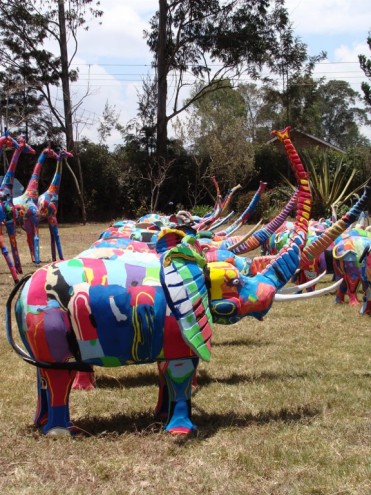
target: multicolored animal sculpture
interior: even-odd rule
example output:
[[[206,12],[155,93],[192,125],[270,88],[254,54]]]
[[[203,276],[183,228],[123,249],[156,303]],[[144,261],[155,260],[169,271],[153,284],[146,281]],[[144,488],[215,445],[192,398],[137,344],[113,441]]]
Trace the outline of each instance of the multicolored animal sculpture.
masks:
[[[338,220],[334,218],[320,221],[320,222],[310,220],[308,228],[307,243],[303,250],[300,262],[299,269],[294,278],[294,282],[301,285],[306,284],[316,279],[320,274],[325,272],[331,274],[336,273],[334,257],[334,245],[343,233],[353,225],[359,218],[363,216],[364,211],[371,198],[371,188],[366,186],[363,193],[356,203],[351,207],[349,211]],[[278,236],[271,236],[270,251],[275,255],[280,250],[289,237],[292,230],[292,225],[290,222],[283,230],[277,229]],[[347,292],[345,278],[342,283],[341,291],[344,295]],[[343,272],[338,270],[336,280],[343,278]],[[315,284],[308,286],[307,291],[315,290]]]
[[[11,144],[14,149],[9,166],[3,178],[0,188],[0,229],[3,222],[6,228],[10,243],[14,265],[7,262],[14,281],[18,281],[18,274],[22,273],[22,268],[17,245],[16,236],[16,214],[13,203],[13,188],[16,168],[21,154],[35,154],[35,150],[27,144],[23,136],[19,136],[16,142],[13,138],[8,137],[8,144]]]
[[[54,150],[53,151],[50,146],[43,150],[39,156],[30,180],[24,193],[20,196],[13,199],[13,203],[15,208],[17,220],[23,224],[27,235],[27,241],[31,256],[32,261],[37,264],[40,264],[39,247],[39,218],[37,204],[38,197],[39,195],[38,188],[40,172],[42,167],[48,158],[51,158],[57,160],[58,156]]]
[[[38,197],[37,206],[39,221],[46,219],[48,223],[50,233],[51,245],[52,260],[56,261],[56,248],[58,252],[59,259],[63,260],[63,254],[58,229],[57,212],[58,208],[59,194],[62,172],[63,161],[74,156],[73,154],[62,148],[58,153],[56,169],[50,185],[46,192],[45,192]]]
[[[363,298],[362,304],[360,312],[362,314],[371,315],[371,244],[365,248],[359,261],[361,265],[361,275],[364,293]]]
[[[48,264],[22,280],[10,294],[7,304],[7,338],[13,349],[27,361],[37,367],[38,383],[38,405],[34,422],[48,434],[69,433],[73,430],[69,412],[69,394],[76,371],[91,371],[91,366],[116,366],[158,361],[165,389],[161,388],[157,411],[167,410],[166,431],[175,434],[188,434],[196,428],[191,419],[191,384],[199,359],[209,361],[213,322],[232,324],[247,316],[252,316],[260,320],[268,313],[277,293],[293,275],[299,263],[301,249],[305,243],[311,202],[308,177],[292,144],[287,129],[276,134],[284,143],[298,182],[298,206],[295,231],[287,245],[266,269],[254,277],[246,277],[229,261],[208,263],[194,237],[185,235],[183,231],[163,233],[157,238],[156,249],[161,257],[154,253],[138,253],[125,250],[115,259],[79,258]],[[19,291],[15,309],[20,332],[26,351],[15,343],[12,332],[11,317],[12,301]]]
[[[343,303],[347,294],[350,305],[359,305],[360,302],[357,296],[357,291],[362,279],[361,274],[361,266],[360,259],[365,249],[371,245],[371,232],[360,229],[350,229],[339,236],[335,241],[333,250],[334,268],[336,277],[344,279],[337,292],[336,297],[336,303]]]
[[[18,281],[17,272],[4,241],[4,239],[2,231],[2,227],[7,218],[12,217],[12,210],[8,203],[8,199],[7,195],[3,192],[0,202],[0,248],[6,263],[12,276],[14,281]],[[6,129],[4,135],[0,136],[0,157],[7,148],[12,148],[18,146],[15,140],[9,136],[9,133]],[[13,234],[10,227],[11,238],[10,241],[16,244],[15,237],[15,228]]]

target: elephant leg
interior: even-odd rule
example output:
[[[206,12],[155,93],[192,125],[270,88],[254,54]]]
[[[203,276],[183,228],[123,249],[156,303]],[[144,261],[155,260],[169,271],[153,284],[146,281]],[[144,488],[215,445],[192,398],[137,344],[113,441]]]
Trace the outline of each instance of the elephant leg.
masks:
[[[363,288],[364,294],[363,292],[362,308],[361,306],[360,314],[364,315],[371,315],[371,284],[370,286],[367,284],[363,283]]]
[[[77,390],[81,390],[90,391],[95,389],[95,381],[94,372],[82,372],[80,371],[76,373],[76,376],[73,382],[72,388]]]
[[[160,363],[161,370],[165,378],[169,400],[168,415],[167,422],[165,426],[165,430],[174,435],[187,435],[198,428],[191,422],[191,405],[192,383],[193,377],[198,365],[198,358],[183,359],[168,361]]]
[[[76,374],[76,371],[50,369],[40,369],[40,393],[39,397],[40,407],[38,407],[37,418],[39,424],[47,419],[46,423],[42,425],[42,429],[45,434],[72,433],[72,424],[70,420],[69,407],[69,396],[72,384]],[[47,416],[45,413],[45,406],[47,409]],[[45,396],[46,398],[46,406],[45,403]]]
[[[334,263],[334,277],[336,281],[341,280],[339,279],[343,278],[343,280],[340,285],[336,291],[336,296],[335,301],[337,304],[341,304],[345,302],[344,300],[346,292],[347,292],[347,287],[346,283],[344,279],[343,271],[341,267],[339,267],[337,263]]]
[[[357,267],[354,261],[344,261],[344,269],[345,277],[344,277],[347,289],[347,293],[349,300],[349,305],[360,305],[357,297],[357,289],[361,281],[361,272],[359,267]]]
[[[168,389],[164,372],[164,368],[167,363],[162,362],[158,362],[159,381],[158,386],[159,386],[158,393],[158,398],[156,407],[154,412],[155,416],[161,420],[167,420],[168,416],[169,408],[169,396]]]
[[[37,407],[34,419],[34,424],[38,427],[42,426],[46,424],[48,420],[48,407],[47,392],[46,382],[44,378],[42,378],[41,373],[39,368],[37,368]]]
[[[157,405],[156,405],[154,413],[160,420],[167,420],[169,411],[169,396],[168,389],[165,376],[162,370],[164,364],[158,361],[159,381],[159,389]],[[195,369],[192,379],[192,392],[193,394],[197,392],[199,388],[197,377],[197,372]]]

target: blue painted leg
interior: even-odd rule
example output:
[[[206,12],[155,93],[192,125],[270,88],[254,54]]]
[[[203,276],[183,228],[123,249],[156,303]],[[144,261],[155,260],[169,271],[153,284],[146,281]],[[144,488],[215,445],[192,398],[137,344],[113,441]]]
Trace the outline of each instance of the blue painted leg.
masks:
[[[55,246],[56,246],[58,254],[60,260],[64,260],[63,255],[61,243],[58,228],[57,222],[56,218],[51,220],[49,227],[51,237],[52,249],[52,253],[53,261],[57,260],[56,259]],[[54,249],[54,253],[53,255],[53,251]]]
[[[45,425],[48,420],[48,403],[46,389],[47,391],[46,381],[42,378],[40,373],[40,369],[38,367],[37,372],[37,407],[34,419],[34,424],[39,427]]]
[[[62,433],[72,433],[72,424],[70,420],[69,407],[69,396],[72,384],[76,374],[76,371],[40,369],[41,378],[45,379],[48,414],[47,421],[43,428],[43,432],[47,434]]]
[[[191,422],[191,406],[192,380],[197,368],[198,362],[198,357],[191,359],[174,360],[165,362],[160,365],[166,381],[169,399],[169,405],[168,420],[165,426],[165,430],[174,435],[187,435],[198,428]]]

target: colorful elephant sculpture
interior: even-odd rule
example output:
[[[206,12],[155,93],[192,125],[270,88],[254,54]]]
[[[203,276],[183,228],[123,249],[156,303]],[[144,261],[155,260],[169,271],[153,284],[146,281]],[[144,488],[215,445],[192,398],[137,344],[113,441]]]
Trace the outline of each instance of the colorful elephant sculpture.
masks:
[[[343,303],[346,294],[349,299],[349,304],[357,306],[360,302],[357,296],[357,291],[362,280],[361,273],[361,266],[360,259],[365,249],[371,245],[371,232],[361,229],[352,229],[345,232],[336,239],[333,250],[334,268],[336,277],[343,278],[343,282],[340,286],[337,292],[336,299],[336,303]]]
[[[69,394],[76,371],[91,371],[92,366],[109,367],[158,361],[162,386],[156,411],[162,414],[166,410],[166,431],[175,434],[188,434],[196,428],[191,419],[191,384],[199,359],[210,361],[213,323],[232,324],[247,316],[252,316],[260,320],[269,312],[278,291],[291,279],[299,263],[301,249],[305,244],[311,205],[311,198],[308,177],[292,145],[287,129],[277,134],[285,145],[298,182],[298,206],[295,231],[286,246],[269,266],[254,277],[245,277],[230,260],[208,263],[195,237],[186,235],[183,231],[160,234],[156,244],[157,253],[140,253],[124,250],[114,259],[76,258],[47,265],[21,280],[10,294],[6,307],[6,329],[9,343],[23,359],[37,367],[38,403],[34,423],[48,434],[69,433],[74,431],[69,412]],[[13,337],[11,320],[12,302],[18,292],[18,297],[15,305],[16,319],[25,350],[16,343]]]
[[[364,292],[361,310],[360,309],[360,313],[363,314],[371,315],[371,244],[365,248],[360,259],[361,267],[361,275]]]

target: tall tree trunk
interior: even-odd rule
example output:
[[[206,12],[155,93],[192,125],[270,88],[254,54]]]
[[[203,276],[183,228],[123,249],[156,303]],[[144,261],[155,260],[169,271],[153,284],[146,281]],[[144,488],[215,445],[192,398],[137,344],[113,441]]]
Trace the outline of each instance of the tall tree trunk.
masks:
[[[167,36],[166,31],[168,6],[167,5],[167,0],[159,0],[159,31],[157,53],[157,85],[158,93],[157,116],[157,156],[166,159],[167,155],[167,116],[166,112],[167,96]]]
[[[78,150],[73,135],[72,107],[71,102],[69,78],[69,68],[67,42],[66,25],[65,11],[64,4],[64,0],[58,0],[58,12],[59,18],[60,40],[61,64],[61,74],[63,97],[65,124],[65,129],[67,149],[73,150],[78,171],[79,181],[77,181],[76,177],[71,167],[70,170],[74,177],[75,184],[77,184],[77,193],[78,193],[81,210],[81,219],[84,225],[87,221],[84,197],[83,177],[81,163],[78,154]]]

